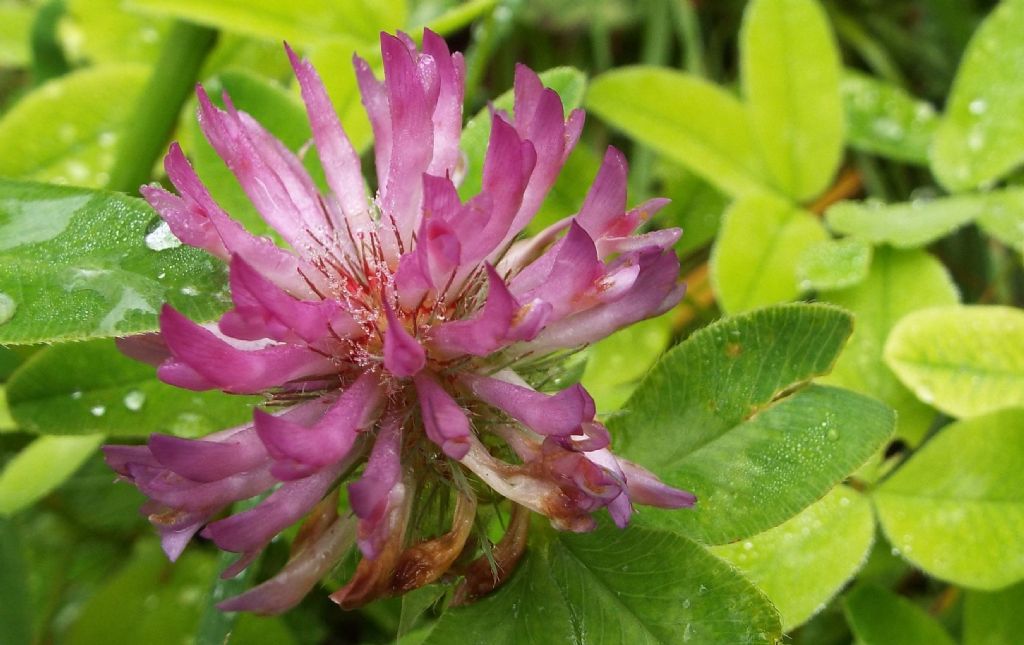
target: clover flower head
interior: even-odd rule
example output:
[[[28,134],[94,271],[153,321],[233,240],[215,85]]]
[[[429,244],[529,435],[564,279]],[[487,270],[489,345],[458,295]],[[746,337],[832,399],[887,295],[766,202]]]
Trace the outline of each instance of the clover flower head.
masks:
[[[634,503],[673,508],[693,505],[692,494],[666,486],[644,468],[612,455],[608,430],[596,418],[594,401],[580,384],[551,394],[537,389],[564,355],[637,321],[665,312],[681,299],[674,229],[634,233],[665,199],[626,209],[626,161],[611,147],[578,213],[525,240],[519,235],[537,211],[582,131],[583,113],[575,109],[566,118],[560,98],[523,65],[516,68],[513,116],[493,110],[480,193],[463,202],[457,190],[466,163],[460,149],[465,63],[440,37],[426,30],[421,49],[406,35],[382,35],[383,82],[356,56],[355,71],[375,138],[376,192],[368,197],[360,162],[313,67],[289,50],[329,192],[321,193],[297,156],[225,97],[223,111],[199,88],[199,120],[206,137],[235,175],[259,213],[290,248],[251,235],[218,206],[175,144],[164,163],[176,194],[152,184],[141,191],[178,238],[227,262],[233,307],[214,325],[197,324],[166,305],[160,315],[160,336],[122,341],[124,352],[158,364],[159,379],[181,388],[266,396],[249,424],[195,440],[155,434],[145,446],[107,446],[106,461],[150,498],[143,508],[173,560],[198,531],[224,550],[242,554],[225,576],[244,570],[279,533],[303,519],[288,563],[275,577],[219,606],[273,614],[295,605],[356,543],[363,556],[350,581],[330,597],[347,608],[459,575],[458,601],[484,594],[505,578],[523,552],[531,512],[545,515],[558,530],[587,531],[595,527],[594,513],[605,507],[620,528],[629,522]],[[505,535],[493,544],[479,531],[478,510],[504,508]],[[250,509],[221,517],[234,502],[266,495]],[[347,486],[348,507],[339,512],[340,487]]]

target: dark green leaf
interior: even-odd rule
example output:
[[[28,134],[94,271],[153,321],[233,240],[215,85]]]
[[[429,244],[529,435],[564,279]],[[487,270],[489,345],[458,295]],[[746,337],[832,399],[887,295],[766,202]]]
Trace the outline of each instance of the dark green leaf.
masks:
[[[1024,582],[995,592],[968,591],[965,598],[963,620],[963,645],[1003,645],[1014,642],[1024,631],[1024,612],[1020,612],[1024,604]]]
[[[0,641],[5,645],[29,645],[33,642],[32,611],[28,580],[29,575],[22,543],[19,526],[9,519],[0,518],[0,627]]]
[[[0,343],[22,344],[125,335],[156,330],[159,306],[167,301],[195,320],[211,320],[227,306],[224,264],[201,251],[180,245],[145,202],[114,193],[0,180],[0,293],[5,298],[0,319]]]
[[[113,436],[145,436],[153,432],[162,432],[186,436],[197,436],[245,422],[251,415],[251,407],[261,399],[229,395],[218,392],[195,392],[170,386],[158,381],[153,367],[122,355],[111,340],[59,345],[38,353],[18,370],[7,385],[7,393],[12,413],[21,428],[27,431],[49,434],[73,434],[102,433]]]
[[[859,643],[866,645],[955,645],[953,640],[942,626],[921,609],[906,599],[880,587],[866,585],[857,588],[846,597],[844,604],[848,621]]]

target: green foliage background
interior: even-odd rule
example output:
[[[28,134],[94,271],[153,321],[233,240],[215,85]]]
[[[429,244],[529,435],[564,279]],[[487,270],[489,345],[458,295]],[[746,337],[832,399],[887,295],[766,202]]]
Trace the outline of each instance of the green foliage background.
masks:
[[[0,643],[481,643],[920,643],[1011,644],[1024,629],[1024,0],[469,0],[0,0]],[[357,148],[368,151],[372,137],[348,62],[354,50],[379,69],[378,31],[439,30],[467,59],[466,195],[475,191],[488,132],[487,104],[508,108],[514,62],[529,64],[571,105],[588,110],[586,131],[531,231],[577,209],[609,142],[629,152],[632,203],[661,194],[674,200],[650,225],[684,227],[678,250],[690,292],[679,308],[586,348],[572,373],[594,394],[618,450],[701,499],[695,511],[643,510],[625,533],[604,524],[592,535],[561,535],[536,522],[525,561],[504,588],[472,606],[448,610],[443,585],[343,613],[318,589],[293,611],[276,618],[221,615],[211,605],[275,572],[288,556],[287,540],[275,542],[259,565],[233,581],[217,580],[228,559],[199,541],[174,566],[166,562],[138,509],[142,496],[113,478],[96,451],[108,437],[132,441],[158,430],[192,438],[240,422],[258,400],[173,389],[158,382],[151,368],[120,356],[111,338],[156,330],[156,313],[166,300],[196,319],[212,319],[227,306],[223,268],[202,253],[176,244],[136,193],[139,183],[163,180],[158,158],[176,138],[222,205],[256,233],[268,231],[194,123],[193,83],[224,91],[294,150],[311,137],[280,41],[286,40],[316,64]]]

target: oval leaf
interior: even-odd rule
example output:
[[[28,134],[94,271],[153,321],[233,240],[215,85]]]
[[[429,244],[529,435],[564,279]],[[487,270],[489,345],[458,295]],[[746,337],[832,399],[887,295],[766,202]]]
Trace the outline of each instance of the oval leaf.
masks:
[[[1024,406],[1024,312],[1015,308],[995,306],[961,306],[928,309],[908,315],[893,330],[884,349],[884,360],[905,385],[923,401],[954,417],[970,417],[1005,408]]]
[[[848,139],[851,147],[865,152],[877,154],[887,158],[922,165],[928,165],[928,151],[939,121],[936,111],[930,103],[914,98],[899,87],[881,80],[848,70],[844,74],[840,85],[843,102]]]
[[[797,260],[796,272],[801,290],[825,290],[846,288],[860,283],[867,277],[872,256],[872,247],[863,241],[854,239],[838,240],[827,239],[807,247]]]
[[[857,588],[847,596],[844,603],[846,616],[858,643],[865,645],[888,645],[898,643],[902,645],[954,645],[954,641],[938,622],[909,600],[880,587],[872,585],[865,585]]]
[[[993,11],[974,34],[963,56],[932,151],[932,169],[942,184],[952,190],[964,190],[986,185],[1001,178],[1024,161],[1024,121],[1020,117],[1024,104],[1024,79],[1020,72],[1024,65],[1024,0],[1004,0]]]
[[[156,330],[159,306],[168,301],[194,320],[211,320],[224,310],[228,301],[224,264],[204,252],[179,244],[158,231],[159,218],[143,201],[115,193],[0,180],[0,314],[0,343],[21,344],[118,336]],[[149,234],[157,234],[160,244],[145,241]]]
[[[1024,582],[999,591],[993,592],[970,591],[965,595],[963,621],[963,645],[1001,645],[1014,642],[1024,631],[1024,612],[1019,611],[1024,605]]]
[[[972,588],[995,590],[1024,578],[1024,551],[1020,547],[1020,536],[1024,534],[1024,430],[1024,410],[1007,410],[951,424],[941,431],[876,491],[873,496],[881,524],[891,542],[905,558],[933,576]]]
[[[0,476],[0,516],[9,515],[27,507],[53,490],[70,477],[100,445],[104,439],[103,435],[84,435],[72,437],[40,437],[21,450],[6,466]]]
[[[823,10],[814,0],[755,0],[746,7],[740,36],[742,82],[752,129],[774,183],[783,193],[799,201],[812,198],[827,188],[840,162],[843,150],[844,124],[839,88],[841,67],[838,48]]]

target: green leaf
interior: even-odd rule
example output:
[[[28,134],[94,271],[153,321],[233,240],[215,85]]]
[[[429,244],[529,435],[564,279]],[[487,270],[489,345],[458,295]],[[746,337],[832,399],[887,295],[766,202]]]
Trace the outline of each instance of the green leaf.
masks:
[[[662,162],[656,166],[656,172],[662,183],[662,194],[672,200],[671,204],[655,216],[654,223],[663,227],[678,226],[685,232],[676,246],[677,253],[684,256],[697,250],[710,243],[718,232],[723,213],[729,204],[730,199],[700,177],[674,163]]]
[[[823,378],[822,382],[843,387],[877,398],[897,410],[897,434],[912,445],[916,445],[924,436],[936,415],[932,409],[919,401],[896,377],[882,360],[883,345],[893,326],[908,313],[929,307],[957,304],[959,298],[957,289],[945,267],[937,260],[923,251],[900,251],[880,246],[875,252],[869,275],[861,284],[847,289],[821,293],[822,299],[840,305],[854,314],[856,323],[853,334],[831,373]]]
[[[5,386],[0,385],[0,434],[12,431],[17,429],[17,425],[10,412],[9,406],[7,402],[6,390]]]
[[[170,27],[170,21],[138,14],[124,9],[124,0],[67,0],[67,5],[58,27],[58,34],[68,60],[78,64],[100,64],[129,62],[152,63],[158,58],[161,45]]]
[[[954,423],[945,428],[874,492],[873,496],[881,524],[892,543],[906,559],[935,577],[968,587],[986,590],[995,590],[1024,578],[1024,552],[1020,547],[1020,536],[1024,534],[1024,498],[1019,494],[1024,488],[1024,410],[1006,410]]]
[[[844,604],[846,616],[858,642],[867,645],[954,645],[954,641],[939,623],[910,601],[885,589],[871,585],[865,585],[857,588],[846,597]]]
[[[931,153],[932,170],[943,185],[953,191],[965,190],[990,184],[1006,175],[1024,161],[1024,121],[1019,117],[1024,103],[1024,81],[1019,73],[1024,64],[1024,41],[1019,37],[1024,31],[1024,0],[1004,0],[992,12],[973,35],[961,61]]]
[[[400,0],[352,0],[345,2],[325,3],[319,0],[293,0],[283,3],[276,0],[221,0],[214,2],[203,0],[131,0],[130,6],[156,14],[170,16],[225,30],[276,41],[285,40],[294,44],[309,45],[337,39],[362,43],[375,42],[380,31],[392,32],[405,26],[407,15],[406,1]]]
[[[529,236],[538,234],[548,226],[570,215],[578,212],[600,167],[602,159],[591,147],[584,145],[577,145],[566,160],[554,184],[542,203],[537,213],[530,221],[524,230],[525,234]]]
[[[224,264],[202,251],[177,244],[152,210],[143,201],[114,193],[0,180],[0,292],[8,303],[0,320],[0,343],[21,344],[117,336],[156,330],[158,309],[166,300],[194,320],[211,320],[224,310],[227,300]]]
[[[465,155],[465,176],[459,188],[460,195],[465,199],[478,193],[481,188],[482,172],[491,126],[490,108],[483,108],[467,122],[459,145]],[[561,99],[566,113],[580,105],[587,85],[587,79],[584,73],[572,67],[555,67],[539,74],[543,85],[557,92]],[[494,109],[504,110],[511,115],[514,101],[514,90],[508,90],[497,98],[492,103]]]
[[[678,531],[705,543],[721,544],[747,537],[782,523],[819,498],[870,456],[892,432],[892,412],[870,399],[837,389],[812,387],[780,399],[780,395],[827,371],[850,331],[851,320],[843,311],[819,305],[793,305],[766,309],[716,323],[700,331],[667,354],[642,382],[621,413],[607,420],[622,454],[659,474],[667,482],[693,491],[698,496],[698,507],[684,511],[645,510],[638,521]]]
[[[311,140],[311,131],[304,108],[298,98],[270,80],[249,72],[230,71],[224,73],[205,84],[207,92],[219,103],[222,91],[226,91],[237,108],[248,113],[292,151],[296,151]],[[276,235],[257,212],[234,175],[206,139],[198,125],[197,119],[189,118],[186,126],[190,134],[190,152],[196,171],[219,204],[235,219],[243,223],[247,230],[256,234]],[[323,176],[315,150],[311,149],[304,158],[305,165],[315,180],[321,180]]]
[[[828,239],[816,243],[806,248],[797,261],[796,272],[800,287],[804,290],[820,290],[841,289],[859,284],[867,277],[872,257],[872,247],[862,241],[854,239],[834,240]]]
[[[975,219],[982,218],[996,226],[1004,219],[1010,218],[1014,225],[1024,217],[1024,189],[1015,188],[990,193],[956,196],[927,200],[915,200],[908,203],[886,204],[879,202],[841,202],[831,207],[826,214],[829,227],[834,231],[876,244],[887,244],[900,248],[911,248],[923,246],[942,238]],[[1024,236],[1018,229],[1014,238],[1021,240]]]
[[[799,258],[806,249],[826,238],[826,233],[816,217],[779,199],[766,195],[739,199],[725,214],[719,236],[713,248],[710,263],[710,278],[720,306],[728,313],[736,313],[766,305],[792,300],[800,294],[800,286],[796,271]]]
[[[0,518],[0,623],[3,627],[2,639],[5,645],[29,645],[34,642],[33,635],[31,598],[29,586],[29,574],[19,526],[11,520]]]
[[[70,477],[97,448],[104,439],[103,435],[83,435],[71,437],[41,437],[36,439],[10,460],[0,475],[0,516],[10,515],[30,505],[50,492]]]
[[[23,430],[48,434],[68,434],[103,433],[113,436],[146,436],[155,431],[187,436],[197,436],[245,422],[251,417],[252,407],[261,400],[257,397],[240,397],[215,391],[195,392],[167,385],[158,381],[153,367],[122,355],[112,341],[101,340],[54,346],[35,355],[20,368],[8,384],[7,392],[12,413]]]
[[[1024,254],[1024,190],[1016,189],[1008,189],[987,194],[988,206],[978,217],[976,224],[989,235],[999,240],[1020,253]]]
[[[117,143],[125,126],[133,115],[135,100],[147,80],[148,67],[137,64],[111,64],[80,70],[50,81],[27,94],[0,119],[0,170],[2,176],[100,188],[105,185],[114,162]]]
[[[887,158],[920,165],[928,165],[928,150],[932,142],[939,120],[934,108],[930,103],[917,99],[896,85],[847,69],[842,78],[840,87],[843,102],[848,140],[851,147],[866,152],[880,155]]]
[[[426,21],[426,26],[436,33],[443,35],[457,31],[465,27],[489,12],[498,4],[498,0],[465,0],[448,9],[441,14],[433,17]]]
[[[1024,605],[1024,582],[995,592],[968,591],[965,596],[963,615],[963,645],[1003,645],[1014,642],[1024,631],[1024,614],[1020,610]]]
[[[780,612],[784,632],[789,632],[822,609],[864,563],[872,545],[875,529],[871,508],[866,498],[856,491],[845,486],[838,486],[823,498],[783,524],[743,541],[710,549],[712,553],[728,561],[764,592]]]
[[[664,315],[634,324],[611,335],[592,346],[587,354],[587,362],[581,383],[594,398],[599,413],[606,413],[618,409],[628,398],[639,380],[652,366],[667,346],[672,334],[672,311]]]
[[[781,635],[776,612],[757,590],[730,567],[682,536],[635,527],[623,531],[606,527],[589,534],[548,533],[547,541],[532,539],[529,551],[510,581],[494,593],[469,606],[447,611],[425,643],[432,644],[457,643],[499,645],[519,643],[542,645],[574,642],[606,645],[652,643],[772,643]]]
[[[215,574],[216,562],[212,556],[197,550],[189,550],[175,563],[169,563],[154,540],[136,542],[135,552],[124,566],[112,576],[106,584],[85,603],[63,641],[69,645],[92,645],[99,642],[108,645],[177,645],[184,642],[191,642],[206,596],[208,582]]]
[[[31,59],[31,53],[29,45],[35,10],[31,6],[15,2],[2,2],[0,6],[0,66],[7,67],[27,67]]]
[[[765,171],[760,160],[744,107],[736,98],[714,84],[696,77],[657,67],[636,66],[617,69],[593,79],[587,94],[586,107],[608,123],[672,161],[679,163],[733,196],[761,193],[769,189]]]
[[[1015,308],[995,306],[953,306],[933,308],[908,315],[892,330],[884,350],[885,362],[918,398],[955,417],[970,417],[1001,409],[1024,405],[1024,312]]]
[[[752,130],[775,186],[798,202],[811,199],[827,188],[841,160],[844,137],[844,122],[839,88],[841,68],[839,52],[824,12],[815,0],[755,0],[746,6],[740,36],[742,83]]]

